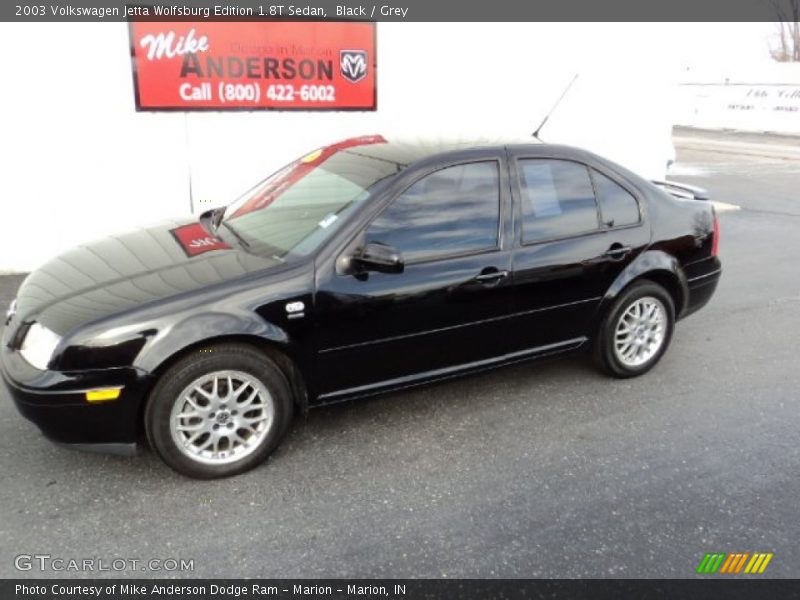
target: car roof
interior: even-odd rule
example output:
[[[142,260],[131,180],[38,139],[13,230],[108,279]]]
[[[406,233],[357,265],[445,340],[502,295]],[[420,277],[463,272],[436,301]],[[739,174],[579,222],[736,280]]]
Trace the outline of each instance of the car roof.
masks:
[[[389,137],[376,135],[342,141],[335,145],[346,145],[345,152],[393,162],[404,167],[416,162],[432,157],[450,153],[482,148],[500,148],[510,145],[542,145],[540,141],[532,137],[524,138],[497,138],[417,137]]]

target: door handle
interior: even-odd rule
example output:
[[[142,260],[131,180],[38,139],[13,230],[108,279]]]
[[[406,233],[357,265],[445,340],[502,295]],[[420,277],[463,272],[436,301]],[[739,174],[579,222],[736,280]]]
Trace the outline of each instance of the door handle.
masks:
[[[632,247],[625,247],[618,245],[613,246],[602,255],[614,261],[618,261],[623,259],[632,251]]]
[[[509,275],[508,271],[504,270],[495,270],[497,271],[484,272],[474,277],[474,280],[483,283],[493,283],[498,281],[508,276]]]

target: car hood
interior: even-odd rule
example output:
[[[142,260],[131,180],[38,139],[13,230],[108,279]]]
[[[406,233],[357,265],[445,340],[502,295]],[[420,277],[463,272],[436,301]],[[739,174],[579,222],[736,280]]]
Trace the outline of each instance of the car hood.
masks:
[[[206,287],[281,264],[277,259],[258,256],[236,248],[209,232],[196,220],[171,220],[149,227],[109,237],[79,246],[53,259],[29,275],[19,289],[14,320],[17,324],[33,320],[40,321],[59,335],[63,335],[80,325],[144,304]]]

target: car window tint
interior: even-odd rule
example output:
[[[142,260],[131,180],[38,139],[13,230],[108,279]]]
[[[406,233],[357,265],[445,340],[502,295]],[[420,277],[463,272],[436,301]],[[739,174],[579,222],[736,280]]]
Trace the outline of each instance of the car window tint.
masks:
[[[594,181],[596,194],[600,209],[603,222],[608,226],[624,226],[638,223],[640,219],[639,207],[635,198],[621,186],[606,176],[592,169],[592,176]]]
[[[405,260],[425,259],[497,247],[499,212],[499,175],[497,162],[489,161],[458,165],[440,170],[419,180],[393,201],[367,230],[366,241],[386,244],[401,251]]]
[[[523,224],[523,241],[527,242],[554,238],[586,232],[598,228],[597,210],[593,190],[587,168],[580,164],[568,161],[544,159],[527,159],[519,161]]]

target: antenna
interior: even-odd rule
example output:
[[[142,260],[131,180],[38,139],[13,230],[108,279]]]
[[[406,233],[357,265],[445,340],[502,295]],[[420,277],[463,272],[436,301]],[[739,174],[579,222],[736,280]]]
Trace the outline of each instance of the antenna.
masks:
[[[187,162],[187,173],[190,210],[190,214],[194,214],[194,208],[195,210],[194,202],[192,176],[192,171],[191,148],[189,136],[189,129],[188,112],[184,111],[184,120],[185,138]]]
[[[539,125],[537,129],[533,132],[532,137],[542,141],[539,137],[539,133],[546,123],[553,112],[554,112],[573,84],[578,77],[579,73],[576,73],[572,79],[568,84],[558,99]]]

